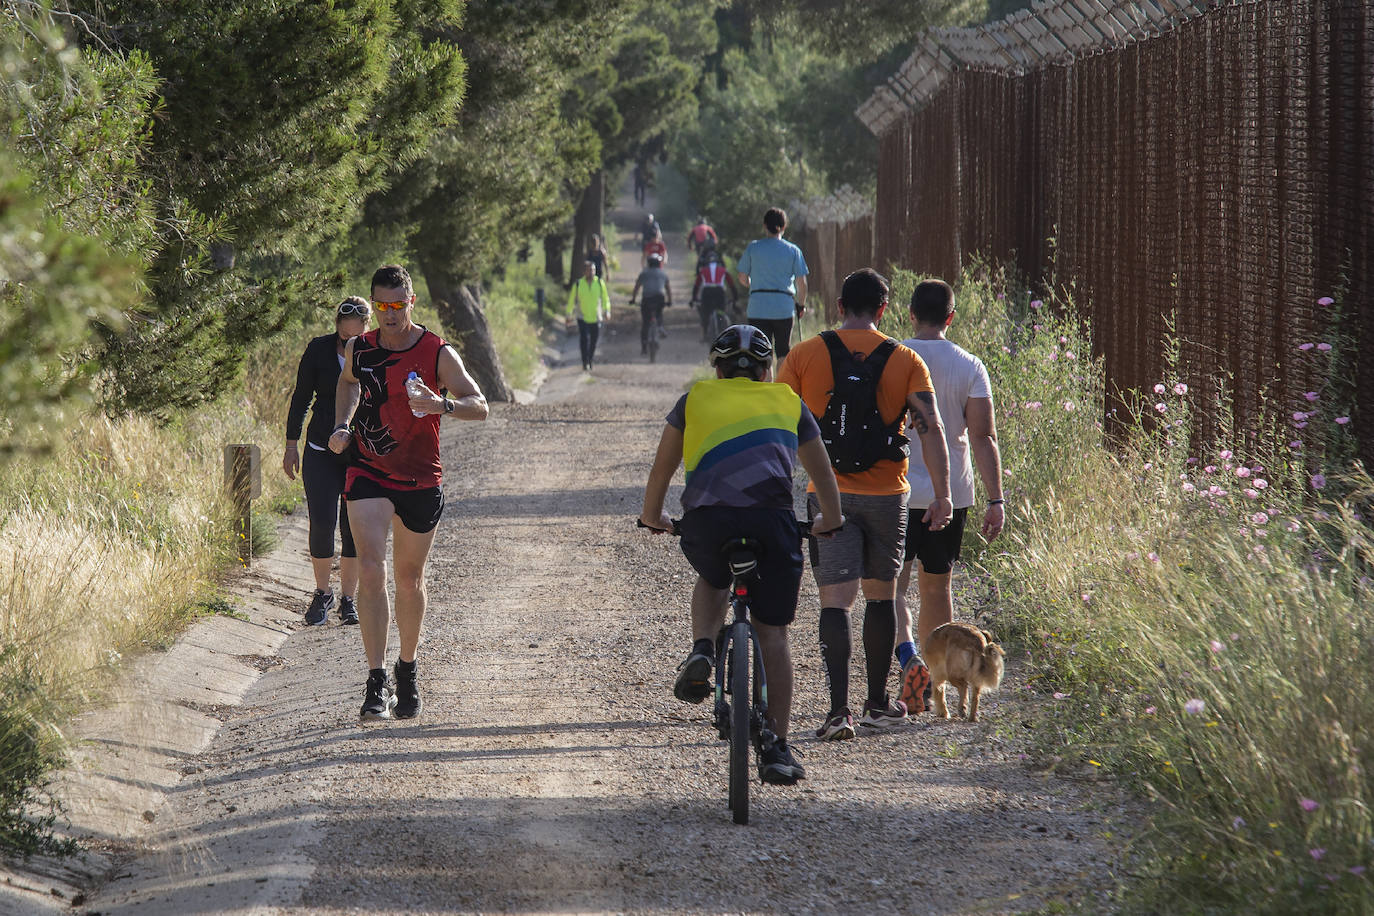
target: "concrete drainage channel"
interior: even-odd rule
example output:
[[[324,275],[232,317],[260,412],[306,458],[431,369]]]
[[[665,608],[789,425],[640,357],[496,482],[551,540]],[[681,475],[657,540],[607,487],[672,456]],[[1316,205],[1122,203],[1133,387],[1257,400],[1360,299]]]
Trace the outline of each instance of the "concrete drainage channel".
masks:
[[[161,814],[168,794],[188,775],[188,761],[208,747],[224,723],[216,711],[237,706],[265,671],[280,663],[277,651],[302,621],[298,611],[313,588],[313,577],[303,549],[307,541],[307,522],[303,507],[279,524],[280,548],[259,559],[227,585],[228,598],[245,619],[217,615],[197,622],[166,653],[149,653],[134,661],[119,679],[106,706],[78,716],[71,724],[74,748],[71,766],[57,777],[53,789],[67,809],[63,834],[80,839],[89,851],[75,859],[32,858],[0,868],[0,913],[70,912],[84,903],[84,890],[111,877],[128,854],[143,849]],[[290,881],[309,881],[309,874],[291,868]]]

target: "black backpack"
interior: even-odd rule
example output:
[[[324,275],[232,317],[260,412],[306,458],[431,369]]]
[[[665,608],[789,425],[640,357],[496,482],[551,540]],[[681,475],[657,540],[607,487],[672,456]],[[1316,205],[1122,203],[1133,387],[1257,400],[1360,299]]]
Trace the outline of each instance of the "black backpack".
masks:
[[[908,438],[901,434],[906,412],[905,408],[892,423],[884,423],[877,406],[877,387],[886,363],[899,344],[890,337],[879,345],[864,360],[857,360],[834,331],[824,331],[821,335],[829,351],[834,385],[826,412],[818,419],[822,437],[835,472],[850,474],[867,470],[881,460],[904,461],[908,456]]]

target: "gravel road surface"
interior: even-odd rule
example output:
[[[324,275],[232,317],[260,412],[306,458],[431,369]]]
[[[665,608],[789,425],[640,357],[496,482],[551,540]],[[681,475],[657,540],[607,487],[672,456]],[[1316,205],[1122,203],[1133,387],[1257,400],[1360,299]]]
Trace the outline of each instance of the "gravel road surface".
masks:
[[[792,641],[798,669],[792,733],[808,776],[798,787],[754,786],[751,824],[735,827],[726,808],[726,750],[709,726],[707,708],[680,704],[670,695],[674,667],[690,646],[687,611],[692,575],[675,542],[632,527],[662,418],[703,360],[695,318],[681,306],[689,289],[681,239],[670,239],[678,304],[665,314],[671,333],[656,365],[639,356],[637,317],[620,291],[594,374],[580,372],[575,338],[561,342],[563,356],[531,405],[500,405],[486,423],[444,424],[446,509],[428,568],[429,616],[418,662],[425,710],[417,721],[359,725],[365,671],[356,627],[299,628],[285,642],[241,705],[216,711],[225,724],[207,751],[186,761],[146,843],[85,900],[86,913],[892,913],[1009,913],[1033,911],[1059,900],[1092,903],[1111,883],[1112,843],[1123,809],[1102,784],[1039,775],[1022,760],[1022,718],[1035,697],[1020,688],[1014,658],[1004,689],[986,702],[983,723],[934,722],[928,715],[894,733],[823,745],[811,737],[826,705],[816,633],[818,605],[808,573]],[[627,290],[638,267],[637,251],[623,246],[615,282]],[[616,211],[616,221],[628,229],[639,211]],[[282,547],[305,563],[303,543]]]

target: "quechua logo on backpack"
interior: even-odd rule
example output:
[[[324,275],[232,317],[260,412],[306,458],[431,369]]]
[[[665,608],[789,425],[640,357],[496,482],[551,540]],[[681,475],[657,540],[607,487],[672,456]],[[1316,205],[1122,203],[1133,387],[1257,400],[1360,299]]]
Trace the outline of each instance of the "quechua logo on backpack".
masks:
[[[905,416],[904,409],[892,423],[884,423],[877,405],[877,387],[886,363],[899,344],[889,337],[871,352],[866,359],[859,360],[848,350],[836,332],[827,330],[821,335],[829,351],[833,377],[833,389],[825,412],[817,422],[832,465],[837,472],[850,474],[867,470],[881,460],[903,461],[908,457],[908,439],[901,432]]]

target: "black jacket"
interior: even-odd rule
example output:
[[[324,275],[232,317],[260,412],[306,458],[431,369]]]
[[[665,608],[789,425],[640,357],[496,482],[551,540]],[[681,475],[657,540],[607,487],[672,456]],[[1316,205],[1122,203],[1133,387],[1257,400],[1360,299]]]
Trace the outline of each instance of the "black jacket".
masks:
[[[286,429],[286,440],[299,440],[307,409],[310,405],[313,394],[313,412],[306,432],[308,442],[325,448],[335,424],[335,401],[337,385],[341,370],[340,360],[336,351],[338,336],[335,332],[314,338],[307,344],[298,368],[297,379],[288,410]]]

